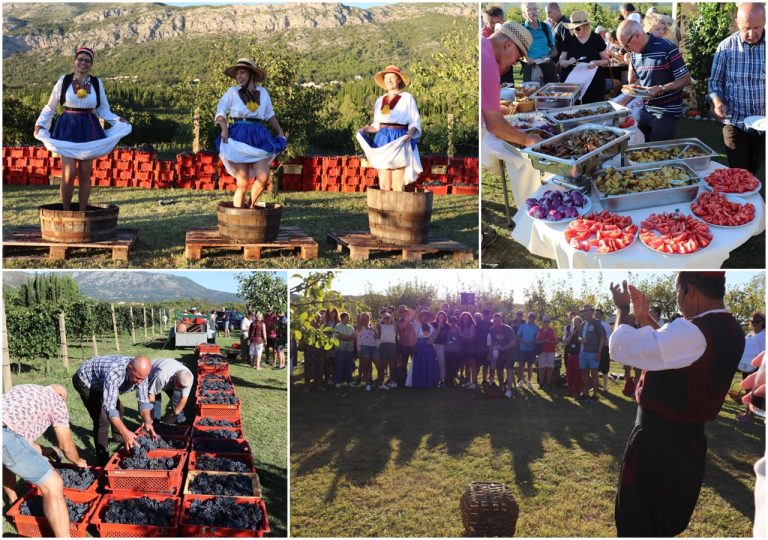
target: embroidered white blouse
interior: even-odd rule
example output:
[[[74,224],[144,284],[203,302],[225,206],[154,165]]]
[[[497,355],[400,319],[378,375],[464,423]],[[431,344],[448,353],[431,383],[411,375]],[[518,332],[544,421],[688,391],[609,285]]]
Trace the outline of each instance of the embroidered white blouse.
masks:
[[[254,112],[250,111],[240,97],[239,92],[240,86],[236,85],[229,88],[218,103],[214,119],[220,117],[227,118],[227,113],[233,118],[253,118],[265,121],[270,120],[275,115],[270,97],[266,89],[260,86],[256,88],[260,91],[260,104],[258,109]]]
[[[420,115],[415,100],[412,95],[406,92],[401,92],[399,101],[396,103],[395,107],[391,109],[389,114],[383,114],[381,110],[382,104],[385,96],[380,96],[376,101],[374,108],[374,119],[372,125],[379,130],[381,123],[386,123],[407,125],[408,129],[415,127],[417,131],[413,138],[418,138],[421,133],[421,126]]]
[[[415,325],[415,327],[417,340],[419,338],[429,338],[435,330],[434,326],[430,324],[428,326],[429,331],[425,332],[421,324]]]
[[[88,95],[83,99],[78,98],[71,84],[69,86],[66,92],[64,106],[72,108],[85,109],[93,109],[96,114],[107,122],[113,124],[121,119],[119,116],[111,111],[104,89],[104,85],[102,80],[98,78],[98,82],[100,93],[100,106],[96,109],[97,99],[93,85]],[[51,123],[59,103],[64,76],[61,76],[57,82],[50,96],[48,103],[45,105],[37,119],[36,124],[50,131]],[[96,79],[94,76],[89,78]]]

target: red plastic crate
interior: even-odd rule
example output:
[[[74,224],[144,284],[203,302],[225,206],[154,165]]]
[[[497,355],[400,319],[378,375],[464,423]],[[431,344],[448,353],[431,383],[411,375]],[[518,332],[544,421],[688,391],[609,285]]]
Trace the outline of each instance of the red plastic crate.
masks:
[[[451,187],[451,193],[457,195],[472,195],[477,196],[479,192],[478,186],[459,186],[455,185]]]
[[[252,455],[248,453],[218,452],[202,452],[192,451],[189,455],[188,468],[187,466],[188,471],[199,470],[206,470],[197,468],[198,459],[202,456],[233,459],[238,461],[245,462],[248,467],[250,472],[257,472],[253,460]]]
[[[134,151],[125,149],[121,149],[119,150],[115,150],[116,155],[116,159],[122,161],[131,162],[134,158]]]
[[[91,523],[95,525],[100,537],[136,537],[140,538],[176,536],[178,524],[181,501],[180,497],[170,497],[166,495],[160,495],[137,492],[126,492],[122,493],[108,494],[103,496],[91,518]],[[106,512],[106,508],[111,501],[138,498],[143,496],[162,501],[169,499],[174,499],[174,514],[171,526],[143,525],[131,525],[112,523],[102,521],[102,516]]]
[[[214,498],[216,496],[204,495],[187,495],[183,498],[179,520],[178,532],[179,536],[194,537],[262,537],[271,531],[265,503],[261,498],[233,497],[234,501],[241,504],[255,505],[260,507],[263,515],[262,526],[258,531],[196,525],[187,523],[190,508],[193,501],[198,500],[206,500]]]
[[[118,465],[128,454],[124,451],[118,452],[111,457],[105,468],[105,473],[107,477],[110,490],[115,492],[120,491],[132,491],[144,493],[150,493],[177,494],[181,485],[182,473],[187,457],[187,451],[169,450],[160,449],[147,452],[148,458],[179,457],[178,462],[175,468],[171,470],[156,470],[122,469]]]
[[[142,164],[150,164],[150,171],[151,169],[152,163],[156,156],[156,152],[142,150],[133,151],[135,152],[133,158],[135,162]],[[145,169],[139,169],[142,170],[147,170]]]
[[[65,490],[70,490],[76,492],[85,493],[89,492],[94,493],[98,490],[100,481],[103,474],[103,467],[88,466],[86,468],[91,470],[96,476],[96,478],[92,484],[83,490],[72,488],[65,488]],[[73,464],[69,463],[63,463],[56,465],[55,469],[63,469],[80,470],[80,468]]]
[[[229,376],[229,363],[220,364],[222,363],[211,363],[202,361],[198,363],[198,374],[199,376],[207,374],[216,374],[225,376]]]
[[[196,156],[197,163],[204,165],[210,165],[215,163],[216,159],[215,154],[208,152],[198,152]]]
[[[28,499],[40,494],[38,488],[33,488],[12,505],[6,514],[8,518],[12,519],[19,534],[26,537],[53,537],[53,532],[46,517],[26,516],[20,513],[20,506]],[[64,497],[76,503],[90,503],[89,509],[84,516],[81,522],[74,523],[70,522],[70,536],[75,537],[86,537],[88,525],[103,495],[93,492],[86,492],[64,489]]]
[[[196,416],[193,422],[192,428],[200,427],[200,421],[207,417],[200,416]],[[242,428],[242,423],[241,419],[227,419],[228,421],[236,423],[237,424],[233,427]],[[204,427],[211,427],[209,426],[201,426]],[[190,432],[191,434],[191,429]]]
[[[50,156],[50,151],[44,147],[40,146],[38,147],[30,147],[29,156],[35,158],[41,158],[47,160]]]
[[[175,425],[164,424],[155,424],[154,426],[156,433],[164,438],[169,440],[176,437],[182,437],[189,439],[191,431],[191,427],[186,425],[179,424]],[[141,426],[133,432],[137,435],[141,435],[146,433],[146,430]]]
[[[204,404],[197,401],[196,408],[196,414],[199,416],[205,416],[216,419],[241,419],[241,403],[238,397],[238,400],[236,404]]]
[[[206,433],[215,431],[222,430],[229,432],[234,432],[240,436],[233,439],[243,439],[243,432],[241,428],[234,427],[218,426],[197,426],[193,428],[192,437],[197,439],[202,438],[214,438],[218,439],[221,437],[212,437]],[[205,415],[198,415],[201,416],[207,416]]]
[[[198,359],[202,354],[221,354],[221,349],[220,345],[212,344],[202,344],[202,343],[195,346],[195,355]]]
[[[431,192],[435,195],[446,195],[450,193],[450,186],[444,185],[436,186],[438,185],[423,185],[423,189]]]
[[[251,450],[248,441],[244,439],[232,440],[227,441],[214,439],[191,439],[191,447],[192,451],[201,452],[213,452],[208,445],[211,443],[217,443],[224,444],[231,448],[227,450],[227,452],[240,453],[251,453]],[[220,450],[216,450],[215,452],[220,452]]]

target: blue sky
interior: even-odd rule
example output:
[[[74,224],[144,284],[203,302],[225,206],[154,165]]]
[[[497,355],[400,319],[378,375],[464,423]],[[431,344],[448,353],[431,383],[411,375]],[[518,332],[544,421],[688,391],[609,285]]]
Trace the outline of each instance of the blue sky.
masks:
[[[247,270],[240,271],[218,270],[156,270],[152,272],[165,273],[188,278],[196,283],[209,289],[233,293],[237,293],[237,283],[235,276],[240,273],[247,274],[251,272]],[[287,272],[275,272],[279,275],[282,275],[285,280],[287,277]]]

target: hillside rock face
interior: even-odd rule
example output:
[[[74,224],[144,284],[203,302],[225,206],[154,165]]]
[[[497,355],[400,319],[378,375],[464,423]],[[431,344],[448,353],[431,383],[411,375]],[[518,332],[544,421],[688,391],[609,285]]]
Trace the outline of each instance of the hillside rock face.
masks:
[[[3,57],[34,50],[49,50],[51,54],[68,54],[81,44],[88,44],[98,51],[126,43],[142,43],[177,37],[194,37],[218,34],[297,32],[297,38],[305,31],[330,31],[346,26],[376,25],[403,19],[426,12],[469,17],[476,16],[476,6],[469,3],[443,4],[403,4],[364,9],[338,4],[301,4],[210,6],[178,8],[155,4],[37,4],[8,3],[3,5]],[[297,48],[301,48],[301,40],[297,39]]]

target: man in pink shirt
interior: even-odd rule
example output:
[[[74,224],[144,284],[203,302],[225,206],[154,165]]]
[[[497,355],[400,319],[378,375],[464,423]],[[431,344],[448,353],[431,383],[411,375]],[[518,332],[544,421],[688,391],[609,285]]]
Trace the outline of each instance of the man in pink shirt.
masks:
[[[82,468],[87,466],[85,460],[81,458],[73,441],[69,425],[69,415],[66,403],[66,388],[57,384],[45,387],[31,384],[13,386],[2,398],[3,412],[3,488],[11,503],[18,498],[14,490],[17,474],[40,489],[43,499],[43,511],[56,537],[70,537],[69,515],[63,493],[63,481],[46,457],[58,454],[53,448],[43,448],[35,442],[49,427],[53,427],[59,445],[68,460]]]
[[[487,131],[502,140],[525,146],[530,146],[540,141],[539,137],[529,135],[512,127],[505,119],[500,106],[500,76],[512,68],[521,58],[526,56],[532,40],[531,33],[521,25],[512,21],[506,21],[499,30],[494,32],[487,38],[481,36],[481,106],[483,122]]]

